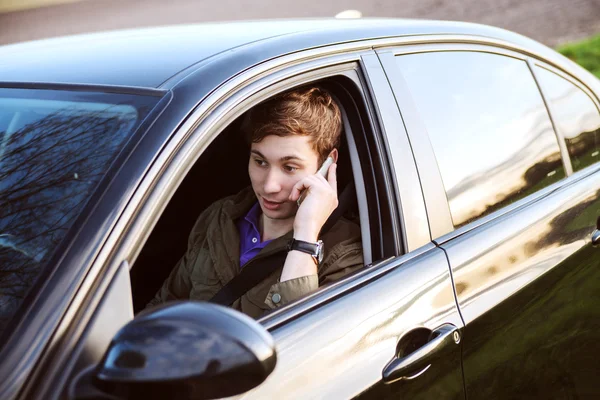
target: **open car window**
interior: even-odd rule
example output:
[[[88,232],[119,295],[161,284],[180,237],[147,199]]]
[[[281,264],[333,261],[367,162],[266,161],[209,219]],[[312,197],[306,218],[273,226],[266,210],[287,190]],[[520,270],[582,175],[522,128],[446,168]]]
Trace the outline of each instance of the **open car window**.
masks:
[[[248,176],[249,146],[243,134],[244,115],[232,122],[217,136],[192,167],[168,204],[135,262],[131,271],[131,276],[134,307],[136,312],[143,310],[154,296],[177,263],[186,251],[191,230],[202,211],[218,200],[237,193],[251,184]],[[361,222],[370,218],[359,214],[372,212],[366,206],[364,183],[362,174],[371,168],[368,163],[361,166],[368,155],[364,129],[368,129],[367,121],[361,121],[354,102],[349,101],[350,97],[334,79],[319,82],[334,96],[350,121],[345,121],[338,163],[338,196],[345,192],[350,192],[349,200],[345,206],[344,217],[361,227]],[[367,230],[366,250],[370,253],[364,258],[370,261],[380,259],[379,246],[371,253],[371,233]],[[357,191],[361,193],[362,202],[357,200]],[[379,224],[371,223],[373,230],[378,229]],[[368,173],[367,179],[372,179],[372,174]],[[348,141],[348,135],[352,135],[352,140]],[[346,78],[346,85],[352,85]],[[363,239],[363,256],[365,248]],[[358,172],[359,180],[355,180]],[[365,235],[364,228],[361,235]]]

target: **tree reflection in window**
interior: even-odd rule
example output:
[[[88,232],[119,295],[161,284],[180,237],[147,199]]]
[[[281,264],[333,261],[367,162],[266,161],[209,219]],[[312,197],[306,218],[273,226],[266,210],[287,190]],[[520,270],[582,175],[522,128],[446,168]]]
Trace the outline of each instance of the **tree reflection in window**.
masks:
[[[0,334],[15,313],[40,273],[41,269],[65,235],[138,120],[138,113],[133,106],[92,103],[72,103],[61,101],[6,98],[0,100],[0,188]]]

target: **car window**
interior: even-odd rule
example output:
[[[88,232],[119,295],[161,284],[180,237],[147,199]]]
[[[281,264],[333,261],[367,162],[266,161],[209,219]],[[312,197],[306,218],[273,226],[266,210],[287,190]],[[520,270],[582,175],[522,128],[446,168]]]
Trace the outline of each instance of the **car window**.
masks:
[[[545,94],[552,107],[553,117],[558,129],[564,137],[572,164],[573,170],[577,171],[595,163],[600,159],[600,115],[596,106],[592,100],[584,91],[558,75],[544,68],[536,67],[536,75]]]
[[[239,251],[232,257],[216,261],[206,258],[208,249],[197,247],[210,245],[212,251],[224,254],[220,237],[214,237],[215,220],[211,214],[204,214],[206,210],[218,210],[212,204],[224,204],[222,200],[228,197],[227,204],[245,204],[243,209],[236,205],[235,232],[239,234],[241,219],[250,222],[262,213],[255,194],[247,189],[252,189],[249,173],[249,162],[257,162],[251,157],[247,124],[249,120],[246,113],[229,122],[197,159],[170,200],[131,268],[131,283],[135,313],[163,302],[163,294],[172,288],[173,298],[207,301],[219,291],[222,285],[215,274],[225,271],[241,271],[256,258],[268,265],[269,260],[283,261],[263,255],[270,253],[276,257],[287,252],[277,239],[242,262]],[[327,251],[331,249],[339,255],[331,258],[331,267],[324,268],[319,280],[320,286],[336,281],[363,267],[366,258],[370,261],[382,259],[379,249],[373,250],[371,244],[379,226],[378,216],[368,211],[365,194],[372,195],[370,191],[377,183],[370,178],[354,172],[369,155],[365,150],[372,140],[364,138],[371,129],[365,107],[357,106],[353,100],[361,99],[361,94],[354,89],[354,82],[338,76],[318,81],[318,86],[334,96],[347,117],[338,148],[337,188],[340,202],[335,222],[323,237]],[[276,283],[278,275],[272,274],[242,294],[242,301],[233,302],[233,307],[256,318],[262,317],[273,309],[266,301],[272,285]],[[230,248],[242,248],[237,234],[228,239]],[[195,238],[206,234],[213,242],[197,242]],[[181,276],[183,284],[176,286],[171,276]],[[329,244],[328,240],[337,240],[347,237],[339,246]],[[341,263],[348,263],[342,272],[332,274]],[[384,213],[389,206],[382,199],[379,212]],[[195,293],[183,286],[192,281]],[[208,190],[198,190],[198,181],[202,183]],[[255,210],[252,216],[245,217],[250,210]],[[192,268],[180,268],[188,262]],[[344,93],[341,88],[348,89],[351,94]],[[201,219],[210,223],[197,224]],[[226,221],[218,223],[228,226]],[[363,146],[356,146],[358,140]]]
[[[486,53],[457,51],[413,54],[397,56],[396,60],[406,81],[417,108],[425,123],[440,171],[447,196],[454,226],[458,227],[522,198],[565,177],[557,139],[542,98],[526,62],[510,57]]]
[[[4,330],[59,244],[129,135],[133,132],[156,99],[129,95],[75,93],[71,92],[11,89],[0,89],[0,334]]]

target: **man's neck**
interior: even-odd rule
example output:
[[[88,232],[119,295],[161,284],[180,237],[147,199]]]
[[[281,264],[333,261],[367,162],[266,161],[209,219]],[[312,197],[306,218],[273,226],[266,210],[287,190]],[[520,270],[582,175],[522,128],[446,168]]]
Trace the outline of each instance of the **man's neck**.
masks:
[[[275,239],[284,235],[290,231],[293,227],[294,218],[282,219],[272,219],[267,217],[263,214],[261,214],[260,219],[260,223],[261,237],[262,241],[270,240]]]

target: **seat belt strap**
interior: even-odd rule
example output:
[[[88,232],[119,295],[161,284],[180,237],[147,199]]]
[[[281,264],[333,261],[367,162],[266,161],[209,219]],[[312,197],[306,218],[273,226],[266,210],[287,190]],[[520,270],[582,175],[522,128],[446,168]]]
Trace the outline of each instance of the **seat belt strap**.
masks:
[[[247,265],[243,267],[240,273],[231,280],[214,295],[209,301],[218,304],[228,306],[232,305],[235,301],[261,282],[279,268],[283,267],[287,255],[287,251],[283,250],[280,252],[276,253],[271,256],[251,261]],[[342,217],[347,208],[356,201],[354,194],[354,183],[350,182],[344,189],[338,199],[338,206],[333,212],[328,219],[321,230],[321,236],[329,231],[338,219]]]
[[[251,262],[242,268],[241,272],[220,289],[218,293],[211,298],[210,302],[222,305],[228,306],[232,305],[235,301],[251,289],[257,285],[279,268],[283,267],[287,255],[287,251],[281,251],[269,257],[259,259]]]

